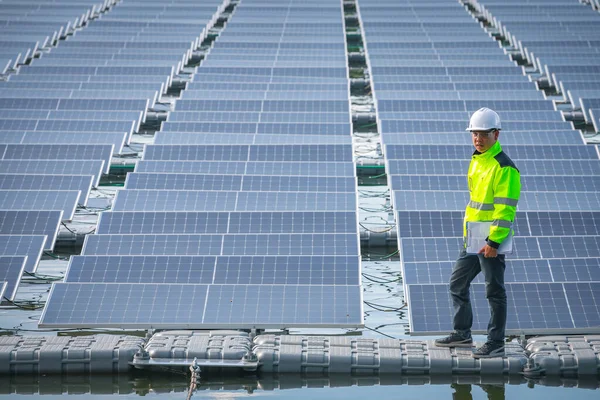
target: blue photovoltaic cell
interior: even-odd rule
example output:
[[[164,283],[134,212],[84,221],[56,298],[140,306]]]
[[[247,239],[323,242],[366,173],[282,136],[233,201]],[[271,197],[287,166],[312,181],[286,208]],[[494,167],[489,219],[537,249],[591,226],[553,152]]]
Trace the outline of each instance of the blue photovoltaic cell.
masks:
[[[122,190],[117,193],[113,205],[113,211],[235,211],[238,194],[238,192],[212,192],[190,191],[172,191],[150,190]]]
[[[25,271],[30,272],[35,272],[44,247],[46,236],[38,235],[19,235],[13,234],[11,235],[0,235],[0,256],[27,256]]]
[[[589,257],[596,258],[600,257],[600,236],[555,236],[553,237],[537,237],[538,242],[544,258],[568,258]]]
[[[88,196],[92,186],[94,177],[90,175],[86,176],[80,175],[36,175],[14,174],[0,174],[0,190],[79,190],[81,194],[78,201],[81,205],[86,205]]]
[[[146,145],[142,160],[163,160],[228,161],[301,161],[348,162],[353,161],[352,148],[346,145],[226,145]]]
[[[259,145],[273,144],[282,145],[295,144],[293,145],[340,144],[351,145],[352,141],[351,136],[317,135],[288,134],[283,135],[271,134],[242,134],[228,133],[219,135],[191,133],[189,132],[156,132],[154,140],[154,144],[161,145],[181,144],[198,145],[212,145],[236,143],[236,144]]]
[[[256,234],[244,235],[224,235],[222,254],[227,255],[359,255],[359,245],[356,233],[352,234],[288,234],[260,235]]]
[[[508,316],[506,328],[507,334],[522,332],[538,332],[542,330],[548,333],[559,333],[567,329],[579,329],[582,333],[594,326],[574,325],[569,307],[562,283],[506,283],[508,302]],[[417,333],[439,333],[452,331],[452,308],[447,284],[436,284],[432,285],[407,285],[410,302],[410,317],[412,332]],[[474,315],[473,328],[474,333],[486,333],[489,319],[489,308],[485,293],[485,284],[472,284],[471,289],[471,301]],[[590,314],[597,313],[597,310],[590,310]]]
[[[39,323],[40,327],[96,326],[103,327],[152,327],[187,328],[202,326],[203,312],[206,305],[207,285],[181,284],[177,285],[171,284],[87,283],[54,283]]]
[[[218,145],[199,145],[195,146],[183,145],[146,145],[143,156],[143,160],[165,160],[182,161],[186,160],[193,161],[248,161],[249,147],[244,145],[232,145],[228,146]]]
[[[96,235],[87,235],[86,237],[81,255],[219,255],[222,251],[223,235],[178,235],[174,234],[170,235],[165,234],[159,235],[146,234],[128,235],[124,234],[114,235]]]
[[[142,233],[151,234],[163,233],[162,234],[227,233],[230,213],[222,212],[122,212],[115,211],[101,213],[97,227],[97,234],[138,234]]]
[[[575,283],[564,283],[563,285],[575,327],[587,329],[586,331],[598,331],[600,326],[600,293],[600,282],[579,282]]]
[[[531,230],[531,234],[535,236],[558,236],[581,235],[600,235],[600,212],[580,212],[576,211],[570,212],[562,212],[526,212],[527,223]]]
[[[79,144],[58,144],[54,145],[44,144],[39,145],[31,144],[12,144],[7,146],[4,152],[0,151],[0,154],[4,154],[2,159],[7,160],[104,160],[104,172],[108,173],[110,166],[110,162],[113,152],[113,145],[107,144],[95,144],[91,145]]]
[[[235,211],[355,211],[357,206],[356,201],[356,196],[351,193],[310,193],[248,192],[239,192],[238,201]]]
[[[120,283],[176,283],[207,284],[212,283],[215,270],[216,258],[208,256],[100,256],[84,255],[86,256],[72,256],[65,277],[65,282]]]
[[[223,256],[217,258],[214,283],[221,284],[247,284],[270,285],[277,284],[332,285],[359,285],[359,258],[355,256],[335,256],[327,255],[325,256]]]
[[[357,306],[361,300],[361,286],[297,285],[218,285],[154,284],[80,283],[55,283],[52,288],[39,324],[40,327],[65,327],[72,326],[138,328],[162,328],[177,329],[229,327],[241,328],[246,327],[267,328],[305,326],[355,327],[363,324],[362,308]],[[97,299],[109,299],[101,302]],[[271,312],[264,313],[265,308]]]
[[[1,282],[0,283],[0,298],[3,298],[5,294],[8,284],[7,282],[3,281]]]
[[[180,234],[207,233],[341,233],[356,232],[357,226],[356,212],[229,212],[113,212],[101,213],[97,229],[97,234],[137,234],[142,233],[151,234],[158,233],[167,234],[176,233]]]
[[[56,175],[93,175],[93,180],[92,186],[97,187],[105,164],[104,160],[42,160],[28,159],[30,160],[0,160],[0,170],[6,174],[33,174]]]
[[[207,298],[207,304],[203,322],[208,325],[215,324],[222,326],[242,326],[246,325],[270,327],[283,326],[289,327],[296,326],[356,326],[362,324],[362,307],[357,307],[361,300],[360,286],[324,285],[211,285]]]
[[[62,211],[20,211],[0,210],[0,234],[5,234],[22,235],[26,234],[31,235],[47,235],[45,249],[52,250],[55,242],[62,217]]]
[[[600,281],[600,258],[570,258],[568,259],[549,259],[548,262],[553,277],[555,282]]]
[[[165,161],[141,160],[137,162],[135,169],[136,173],[152,172],[157,173],[183,173],[206,174],[239,175],[245,172],[247,163],[240,161],[235,162],[225,161]]]
[[[5,281],[6,285],[2,299],[14,300],[18,286],[26,264],[27,256],[0,256],[0,282]]]
[[[403,281],[405,285],[448,283],[450,279],[454,261],[444,261],[440,262],[415,263],[415,262],[404,263],[403,268]],[[551,260],[516,260],[506,259],[505,282],[510,283],[535,282],[548,282],[559,281],[552,278],[554,277],[548,264]],[[472,281],[475,283],[485,283],[482,272]]]
[[[422,262],[445,261],[455,261],[463,244],[462,236],[453,238],[408,238],[400,240],[403,262]],[[549,249],[538,244],[538,239],[545,239],[538,237],[515,237],[513,244],[513,253],[506,257],[510,259],[522,259],[557,258],[547,253]],[[562,248],[560,241],[561,237],[558,237],[557,244]],[[545,249],[543,257],[540,248]]]
[[[321,285],[325,284],[348,285],[359,285],[359,256],[221,256],[217,257],[203,256],[72,256],[65,278],[65,282],[116,283],[156,283],[233,284],[300,284]]]
[[[51,145],[61,143],[70,144],[74,143],[81,144],[112,144],[114,147],[114,152],[118,154],[122,153],[123,147],[129,141],[127,132],[104,132],[82,131],[44,131],[39,130],[31,132],[24,132],[21,140],[16,143],[27,144],[49,144]]]
[[[128,174],[125,186],[128,189],[161,189],[184,190],[228,191],[240,191],[242,184],[243,176],[227,175],[209,175],[193,174],[139,173],[135,172]]]
[[[252,211],[356,211],[356,197],[350,193],[325,193],[309,192],[305,193],[285,192],[218,192],[184,191],[136,190],[123,190],[118,192],[113,205],[113,210],[118,211]]]
[[[38,190],[0,190],[0,209],[7,210],[59,210],[63,211],[63,220],[70,220],[73,218],[77,204],[80,195],[79,191]]]

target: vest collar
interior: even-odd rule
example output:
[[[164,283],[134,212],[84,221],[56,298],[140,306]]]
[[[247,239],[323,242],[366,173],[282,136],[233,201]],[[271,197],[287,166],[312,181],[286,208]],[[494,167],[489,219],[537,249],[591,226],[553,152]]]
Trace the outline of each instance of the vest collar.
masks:
[[[502,151],[502,149],[499,141],[495,141],[497,142],[485,152],[483,153],[478,152],[480,151],[475,150],[473,154],[473,157],[477,157],[479,159],[487,159],[495,157],[498,154]]]

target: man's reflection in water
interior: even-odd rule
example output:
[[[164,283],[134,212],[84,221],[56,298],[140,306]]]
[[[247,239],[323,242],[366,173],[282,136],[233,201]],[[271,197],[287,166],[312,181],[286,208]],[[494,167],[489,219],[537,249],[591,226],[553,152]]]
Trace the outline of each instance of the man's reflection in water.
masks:
[[[505,400],[505,388],[504,384],[483,384],[479,385],[474,386],[480,386],[487,395],[488,400]],[[454,400],[474,400],[471,392],[472,388],[472,384],[462,384],[454,383],[450,385],[455,391],[452,395]]]

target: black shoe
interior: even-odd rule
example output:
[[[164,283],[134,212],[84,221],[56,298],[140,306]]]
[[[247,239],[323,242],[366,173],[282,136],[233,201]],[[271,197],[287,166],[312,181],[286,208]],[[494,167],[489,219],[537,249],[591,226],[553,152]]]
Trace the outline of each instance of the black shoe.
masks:
[[[504,357],[505,353],[505,347],[503,342],[486,341],[486,343],[477,349],[472,354],[473,358],[485,358]]]
[[[454,332],[448,336],[440,339],[435,339],[435,345],[439,347],[472,347],[473,342],[471,337],[464,337],[458,333]]]

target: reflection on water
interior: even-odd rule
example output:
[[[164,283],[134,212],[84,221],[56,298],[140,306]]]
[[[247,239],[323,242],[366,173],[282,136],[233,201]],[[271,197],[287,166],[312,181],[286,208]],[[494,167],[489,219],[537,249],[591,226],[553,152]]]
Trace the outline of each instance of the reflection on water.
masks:
[[[198,396],[212,392],[239,392],[258,395],[277,390],[279,396],[286,397],[286,390],[305,389],[359,387],[365,391],[370,387],[385,388],[386,393],[401,393],[404,389],[416,394],[421,385],[437,386],[449,395],[444,397],[459,400],[470,400],[481,397],[483,391],[488,399],[504,400],[506,386],[514,387],[519,384],[524,391],[539,386],[558,386],[585,389],[598,389],[600,381],[597,377],[577,379],[545,378],[535,382],[519,376],[514,377],[504,376],[491,377],[473,376],[445,376],[441,377],[421,376],[352,376],[346,375],[318,376],[304,376],[289,374],[276,376],[248,375],[232,375],[226,376],[213,374],[202,376],[195,392]],[[17,394],[22,395],[125,395],[144,396],[150,394],[181,393],[182,397],[189,391],[190,379],[187,374],[161,373],[148,373],[140,371],[129,374],[89,376],[22,376],[0,377],[0,397]],[[311,397],[309,392],[302,391],[306,397]]]

